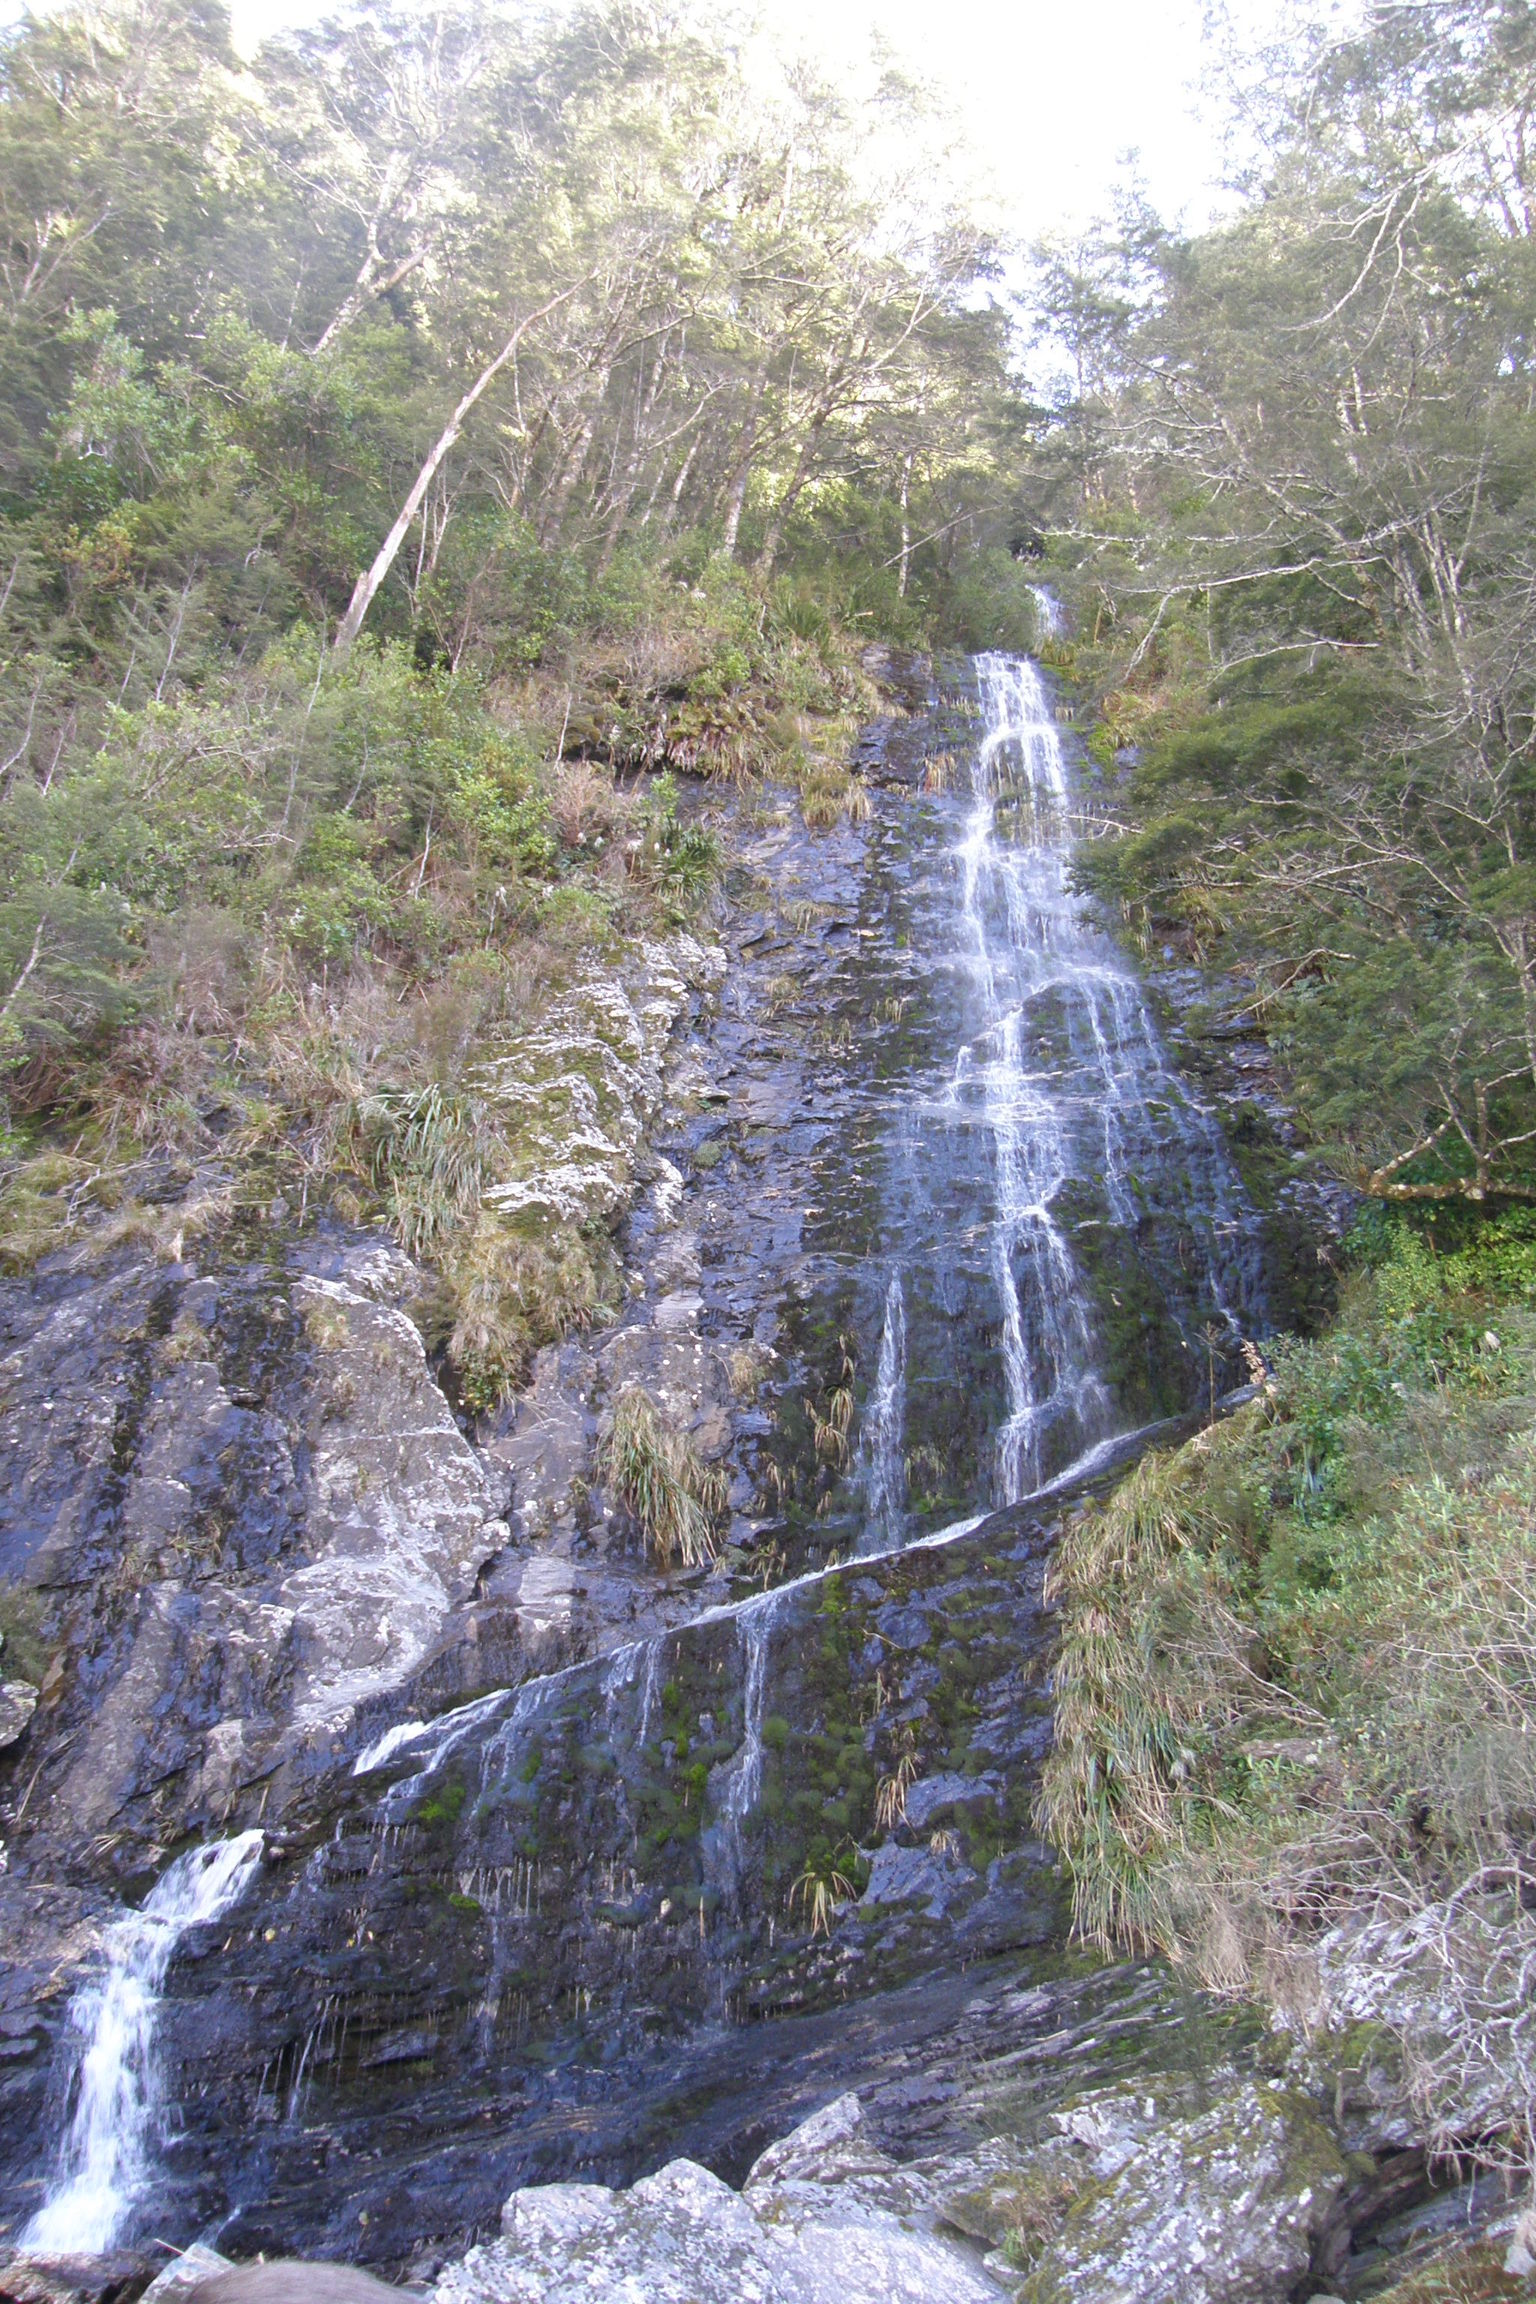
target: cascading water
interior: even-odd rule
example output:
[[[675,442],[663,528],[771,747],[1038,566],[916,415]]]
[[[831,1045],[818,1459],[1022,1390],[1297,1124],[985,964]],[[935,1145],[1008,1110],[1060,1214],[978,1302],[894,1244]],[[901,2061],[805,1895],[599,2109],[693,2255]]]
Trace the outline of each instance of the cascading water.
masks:
[[[1035,669],[1022,659],[983,657],[977,669],[986,729],[972,761],[973,805],[961,844],[962,911],[985,1025],[960,1051],[953,1088],[957,1108],[978,1110],[995,1148],[996,1193],[990,1257],[999,1300],[1007,1414],[997,1441],[996,1498],[1011,1503],[1042,1480],[1042,1442],[1054,1427],[1066,1428],[1077,1454],[1104,1436],[1113,1409],[1096,1372],[1083,1287],[1052,1207],[1072,1166],[1071,1129],[1061,1086],[1041,1064],[1025,1028],[1043,999],[1078,997],[1085,971],[1083,922],[1066,885],[1066,780],[1060,745]],[[1025,839],[1013,846],[998,839],[998,803],[1016,794],[1025,812]]]
[[[1027,660],[984,656],[953,714],[974,731],[962,769],[883,811],[871,831],[856,921],[839,920],[856,1014],[895,1014],[887,1051],[838,1075],[822,1111],[814,1211],[783,1305],[781,1398],[806,1415],[802,1522],[775,1529],[749,1566],[803,1572],[514,1687],[495,1687],[436,1717],[388,1724],[353,1761],[355,1815],[316,1847],[288,1894],[302,1927],[321,1904],[333,1929],[301,2031],[265,2041],[258,2098],[286,2121],[284,2149],[302,2160],[306,2107],[448,2055],[453,1990],[434,1964],[449,1931],[474,1995],[464,2003],[456,2072],[496,2090],[531,2036],[609,2030],[739,2011],[799,1990],[792,1885],[810,1880],[836,1903],[857,1869],[841,1836],[889,1838],[865,1770],[903,1768],[952,1786],[969,1716],[930,1701],[950,1645],[997,1678],[970,1785],[1032,1768],[1049,1729],[1033,1673],[1045,1647],[1036,1573],[1046,1514],[988,1530],[984,1566],[958,1572],[959,1609],[940,1590],[989,1507],[1049,1493],[1110,1461],[1129,1433],[1203,1397],[1198,1340],[1219,1327],[1224,1351],[1256,1319],[1250,1219],[1218,1129],[1171,1070],[1137,979],[1071,884],[1072,786],[1043,679]],[[85,2044],[72,2123],[52,2189],[25,2237],[36,2249],[102,2246],[119,2236],[150,2185],[161,2105],[153,2051],[158,1994],[181,1933],[238,1897],[261,1841],[254,1833],[178,1864],[107,1940],[107,1973],[74,2010]],[[1010,1946],[1054,1925],[1053,1886],[1029,1887],[1039,1852],[1009,1848],[973,1890]],[[1167,1362],[1162,1390],[1136,1392],[1105,1309],[1131,1290],[1145,1356]],[[394,1925],[423,1945],[421,2006],[399,2021],[417,1979],[395,1971]],[[992,1637],[969,1648],[952,1632],[978,1601],[997,1612]],[[856,1435],[832,1415],[834,1388],[847,1406],[863,1369],[866,1391]]]
[[[1197,1272],[1187,1306],[1172,1302],[1173,1327],[1194,1327],[1196,1302],[1237,1335],[1254,1279],[1244,1259],[1245,1212],[1220,1132],[1171,1071],[1139,983],[1070,883],[1071,794],[1062,744],[1040,673],[1028,659],[989,654],[975,660],[980,722],[950,853],[953,892],[933,926],[938,961],[959,988],[943,1076],[917,1080],[894,1101],[878,1352],[851,1480],[861,1500],[857,1555],[872,1564],[908,1545],[958,1540],[976,1525],[977,1511],[925,1528],[909,1514],[906,1457],[913,1384],[921,1384],[935,1329],[925,1298],[917,1326],[909,1291],[960,1248],[991,1290],[992,1386],[998,1398],[989,1489],[972,1506],[1012,1504],[1097,1468],[1130,1425],[1101,1366],[1093,1295],[1059,1208],[1068,1188],[1088,1182],[1102,1197],[1105,1220],[1128,1237],[1170,1211]],[[409,1751],[414,1767],[384,1795],[383,1822],[403,1819],[454,1752],[474,1739],[480,1795],[516,1776],[548,1708],[584,1668],[575,1666],[424,1722],[393,1727],[354,1763],[361,1774]],[[742,1706],[740,1748],[717,1772],[712,1794],[729,1870],[739,1871],[742,1825],[760,1797],[769,1650],[782,1607],[825,1572],[814,1571],[767,1592],[706,1610],[696,1623],[735,1622]],[[612,1742],[631,1711],[635,1744],[651,1736],[669,1633],[615,1650],[602,1674],[603,1725]],[[1194,1354],[1185,1343],[1184,1401],[1194,1398]],[[1183,1271],[1168,1271],[1162,1291],[1176,1299]],[[958,1296],[939,1307],[949,1326]]]
[[[253,1829],[226,1842],[193,1850],[176,1861],[159,1880],[141,1910],[126,1913],[106,1932],[106,1974],[79,1994],[71,2010],[71,2029],[83,2038],[73,2115],[61,2149],[56,2177],[41,2208],[23,2230],[22,2248],[45,2255],[105,2250],[118,2240],[149,2183],[164,2110],[155,2046],[161,1987],[174,1952],[190,1929],[220,1918],[237,1902],[259,1862],[264,1834]]]
[[[1038,632],[1046,638],[1060,637],[1065,629],[1065,616],[1061,604],[1045,585],[1030,585],[1029,590],[1035,606]]]
[[[973,1325],[985,1318],[980,1291],[991,1293],[992,1365],[970,1389],[994,1396],[989,1500],[1010,1504],[1059,1481],[1064,1471],[1144,1420],[1121,1401],[1103,1345],[1102,1297],[1120,1298],[1085,1269],[1079,1243],[1095,1230],[1112,1234],[1143,1295],[1152,1294],[1178,1366],[1161,1371],[1159,1396],[1175,1407],[1191,1404],[1213,1326],[1230,1353],[1258,1301],[1244,1206],[1219,1129],[1171,1072],[1145,998],[1131,970],[1071,884],[1072,798],[1060,735],[1040,673],[1030,660],[994,654],[975,660],[980,726],[968,763],[969,795],[953,834],[954,908],[928,931],[950,943],[956,1032],[946,1080],[914,1080],[893,1133],[886,1233],[874,1252],[931,1275],[927,1301],[885,1302],[878,1365],[860,1431],[864,1550],[901,1540],[906,1501],[901,1454],[914,1400],[967,1302]]]
[[[860,1550],[899,1543],[904,1523],[905,1483],[903,1452],[907,1347],[904,1296],[900,1272],[894,1270],[887,1289],[876,1382],[865,1417],[862,1441],[867,1496],[865,1533]]]

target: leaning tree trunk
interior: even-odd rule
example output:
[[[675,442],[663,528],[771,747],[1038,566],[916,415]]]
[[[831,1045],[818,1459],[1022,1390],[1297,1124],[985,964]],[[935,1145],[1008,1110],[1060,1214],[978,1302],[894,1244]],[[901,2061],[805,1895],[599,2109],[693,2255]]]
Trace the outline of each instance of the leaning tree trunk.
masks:
[[[519,322],[492,360],[484,367],[469,390],[464,394],[421,468],[390,531],[370,567],[360,575],[332,646],[333,660],[344,660],[357,636],[375,596],[385,580],[439,468],[455,444],[470,413],[501,370],[506,366],[529,328],[570,297],[582,283],[575,283]]]

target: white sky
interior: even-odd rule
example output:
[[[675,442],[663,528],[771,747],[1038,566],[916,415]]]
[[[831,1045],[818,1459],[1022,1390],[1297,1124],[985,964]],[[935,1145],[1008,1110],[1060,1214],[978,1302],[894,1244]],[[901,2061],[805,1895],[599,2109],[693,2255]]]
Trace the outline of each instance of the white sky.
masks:
[[[857,70],[877,32],[918,76],[938,84],[953,104],[978,173],[1000,197],[1000,222],[1014,235],[1029,239],[1069,227],[1101,211],[1127,152],[1134,150],[1155,206],[1168,218],[1199,225],[1213,207],[1221,174],[1218,106],[1199,102],[1202,0],[760,0],[762,13],[785,44],[838,70]],[[236,41],[247,54],[272,30],[329,14],[327,0],[231,0]],[[1232,12],[1247,29],[1270,32],[1287,0],[1233,0]]]

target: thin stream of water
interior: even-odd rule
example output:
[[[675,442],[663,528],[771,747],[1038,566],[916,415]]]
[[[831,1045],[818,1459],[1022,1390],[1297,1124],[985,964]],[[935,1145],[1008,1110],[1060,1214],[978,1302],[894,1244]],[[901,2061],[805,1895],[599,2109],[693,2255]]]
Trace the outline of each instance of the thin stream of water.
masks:
[[[237,1903],[259,1863],[265,1835],[253,1829],[225,1842],[194,1849],[167,1868],[140,1910],[126,1912],[105,1933],[105,1973],[75,1998],[70,2027],[81,2044],[73,2086],[74,2108],[47,2197],[21,2234],[22,2250],[47,2256],[104,2251],[119,2240],[151,2183],[166,2112],[156,2046],[161,1991],[172,1957],[191,1928],[219,1919]]]

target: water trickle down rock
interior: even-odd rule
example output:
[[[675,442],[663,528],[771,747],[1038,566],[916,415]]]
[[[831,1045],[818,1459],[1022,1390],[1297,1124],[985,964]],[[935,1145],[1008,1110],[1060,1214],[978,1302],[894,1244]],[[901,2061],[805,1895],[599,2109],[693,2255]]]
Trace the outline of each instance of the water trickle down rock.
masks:
[[[125,1913],[104,1937],[105,1974],[82,1991],[71,2008],[70,2031],[81,2042],[73,2115],[61,2147],[55,2181],[22,2235],[22,2247],[47,2256],[106,2251],[121,2239],[152,2178],[154,2153],[165,2113],[155,2047],[161,1988],[177,1947],[191,1929],[222,1917],[240,1899],[260,1859],[264,1835],[254,1829],[224,1843],[192,1850],[168,1867],[140,1911]]]
[[[251,2102],[297,2106],[370,2133],[399,2095],[389,2074],[433,2073],[430,2090],[409,2082],[436,2134],[452,2124],[459,2076],[500,2087],[532,2029],[545,2036],[565,2006],[634,2032],[719,2010],[728,1970],[730,2002],[769,2013],[831,1989],[840,2000],[860,1977],[912,1974],[921,1960],[1036,1942],[1055,1924],[1048,1853],[1022,1841],[990,1786],[1032,1769],[1045,1733],[1044,1699],[1034,1679],[1040,1534],[1010,1527],[948,1570],[933,1554],[935,1592],[947,1594],[916,1653],[893,1659],[878,1625],[910,1612],[930,1575],[907,1553],[901,1605],[881,1606],[885,1572],[878,1557],[856,1563],[859,1581],[834,1602],[834,1588],[814,1578],[725,1609],[669,1593],[676,1626],[690,1607],[696,1621],[614,1651],[617,1611],[573,1626],[567,1596],[578,1598],[564,1537],[514,1564],[520,1613],[540,1617],[535,1645],[609,1644],[606,1659],[549,1673],[520,1692],[493,1689],[430,1721],[426,1716],[455,1691],[447,1675],[419,1688],[326,1638],[336,1706],[305,1713],[316,1757],[346,1732],[347,1708],[363,1704],[368,1747],[359,1761],[358,1797],[326,1819],[328,1833],[275,1911],[283,1944],[304,1945],[309,1967],[297,1970],[254,1938],[239,1955],[241,1980],[226,2008],[216,2071],[189,2011],[188,2042],[211,2130],[243,2154]],[[1140,1140],[1143,1166],[1125,1210],[1139,1209],[1147,1196],[1149,1167],[1193,1138],[1205,1140],[1186,1112],[1134,1092],[1157,1040],[1134,1001],[1134,981],[1106,943],[1094,953],[1086,917],[1068,897],[1062,840],[1008,840],[997,823],[999,805],[1041,793],[1038,820],[1047,820],[1062,768],[1042,691],[1030,668],[1004,664],[983,732],[990,747],[967,803],[924,797],[900,803],[913,819],[890,830],[870,915],[886,923],[876,935],[846,902],[812,907],[826,916],[800,939],[834,957],[809,972],[838,1002],[865,1001],[889,950],[912,954],[940,991],[958,975],[970,988],[962,1021],[971,1076],[954,1060],[953,1001],[933,998],[927,1046],[949,1033],[948,1055],[921,1093],[904,1098],[874,1079],[873,1117],[896,1111],[905,1174],[925,1230],[869,1241],[869,1332],[888,1341],[892,1476],[910,1431],[915,1387],[928,1384],[936,1308],[952,1328],[950,1238],[985,1237],[971,1308],[995,1351],[998,1309],[1011,1285],[1018,1305],[1018,1341],[1025,1356],[1040,1336],[1031,1328],[1031,1270],[1050,1279],[1051,1257],[1030,1265],[1041,1214],[1065,1247],[1067,1233],[1033,1169],[1032,1128],[1050,1159],[1055,1139],[1078,1180],[1092,1169],[1102,1116],[1115,1095],[1117,1177]],[[774,1914],[801,1858],[785,1822],[802,1813],[820,1744],[848,1753],[853,1722],[864,1713],[853,1680],[881,1671],[880,1702],[897,1701],[918,1732],[930,1783],[953,1773],[955,1730],[927,1700],[943,1679],[950,1649],[966,1664],[962,1737],[986,1761],[970,1778],[976,1829],[991,1849],[975,1864],[926,1853],[945,1872],[942,1895],[906,1879],[881,1882],[837,1922],[837,1943],[775,1951]],[[668,1089],[659,1050],[716,966],[707,952],[691,976],[672,954],[642,984],[588,986],[575,1065],[564,1064],[562,1033],[488,1063],[482,1083],[536,1117],[544,1085],[557,1084],[539,1172],[548,1171],[547,1190],[529,1173],[509,1219],[570,1220],[588,1208],[609,1214],[650,1158],[637,1116]],[[678,1371],[679,1399],[707,1402],[691,1364],[719,1378],[722,1325],[746,1319],[754,1340],[779,1336],[766,1307],[779,1280],[763,1257],[794,1254],[793,1296],[835,1335],[842,1313],[815,1294],[836,1259],[800,1253],[814,1209],[805,1146],[825,1165],[839,1155],[843,1115],[869,1085],[849,1057],[831,1068],[799,1062],[794,1113],[796,1196],[807,1203],[770,1236],[742,1224],[733,1263],[713,1247],[698,1178],[678,1194],[686,1153],[658,1156],[651,1212],[665,1251],[654,1262],[659,1290],[643,1349]],[[994,1365],[994,1387],[1005,1394],[1003,1425],[1096,1384],[1091,1323],[1064,1390],[1047,1353],[1026,1370],[1034,1392],[1009,1391]],[[220,1731],[256,1717],[261,1733],[208,1754],[229,1785],[251,1775],[267,1732],[250,1700],[226,1704]],[[287,2138],[290,2229],[317,2230],[325,2184],[298,2173],[306,2147],[297,2131]],[[578,1399],[559,1475],[573,1494],[591,1431],[591,1409]],[[925,1169],[925,1145],[961,1144],[972,1202],[947,1190],[955,1164]],[[714,1061],[684,1052],[699,1075],[682,1104],[711,1112],[724,1092],[714,1084]],[[1043,1451],[1034,1469],[1057,1465],[1073,1439],[1069,1417],[1039,1420]],[[138,1717],[150,1717],[176,1659],[175,1641],[132,1699]],[[621,1379],[634,1332],[623,1326],[601,1345],[603,1382]],[[333,1576],[314,1579],[321,1599],[346,1595],[348,1536],[339,1520]],[[855,851],[865,835],[838,835],[823,861],[837,876],[864,867]],[[770,1675],[777,1704],[795,1716],[788,1750],[765,1736]],[[506,1539],[494,1520],[464,1514],[470,1554]],[[321,1285],[314,1324],[366,1316]],[[950,1801],[932,1817],[948,1842],[968,1832],[966,1804]],[[377,1300],[349,1263],[307,1276]],[[1061,1025],[1065,979],[1084,990],[1085,1007],[1071,1032]],[[783,1110],[778,1090],[760,1105],[744,1095],[744,1131]],[[288,1548],[289,1576],[318,1568],[308,1538]],[[716,1955],[710,1888],[727,1904],[734,1928],[723,1929]],[[679,1714],[694,1750],[666,1731],[652,1748],[659,1717]],[[777,1205],[779,1165],[747,1168]],[[923,1545],[935,1526],[931,1510],[901,1527]],[[357,1581],[376,1635],[379,1602],[366,1574]],[[387,1322],[377,1341],[406,1357],[406,1338]],[[298,1679],[302,1703],[322,1694],[325,1674]],[[803,1381],[783,1335],[784,1387]],[[374,1770],[391,1775],[382,1800],[369,1814]],[[761,1813],[764,1776],[776,1772],[772,1818]],[[830,1207],[827,1240],[840,1253],[842,1216]],[[230,2064],[247,2001],[252,2037]],[[834,1513],[820,1557],[856,1531],[839,1531]],[[1042,1122],[1030,1071],[1049,1076]],[[823,1735],[822,1707],[835,1704],[840,1726]],[[1171,1206],[1182,1177],[1169,1171],[1161,1188]],[[1046,898],[1020,902],[1032,873]],[[899,884],[911,878],[913,904],[897,905]],[[526,1537],[543,1542],[544,1523],[526,1523]],[[699,1753],[710,1761],[702,1804]],[[316,1602],[316,1626],[325,1627],[326,1606]]]
[[[904,1298],[900,1271],[894,1270],[887,1289],[875,1386],[865,1413],[861,1442],[862,1469],[866,1485],[866,1525],[859,1549],[866,1552],[898,1545],[904,1532],[906,1484],[903,1454],[907,1347]]]

